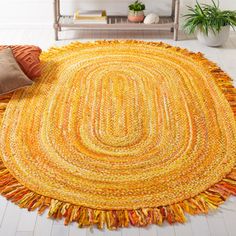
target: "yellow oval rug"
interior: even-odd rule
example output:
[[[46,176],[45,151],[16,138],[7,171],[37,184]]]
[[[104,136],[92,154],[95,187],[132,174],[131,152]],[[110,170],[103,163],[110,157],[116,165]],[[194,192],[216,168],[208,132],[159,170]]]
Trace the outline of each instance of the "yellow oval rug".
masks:
[[[58,218],[66,217],[65,224],[76,221],[81,227],[95,225],[101,229],[106,225],[110,230],[130,225],[143,226],[150,224],[160,224],[166,219],[169,223],[185,222],[184,211],[191,214],[204,213],[216,208],[232,194],[236,194],[236,124],[234,116],[236,112],[236,92],[231,83],[230,78],[213,63],[204,58],[200,53],[195,54],[186,50],[161,43],[153,43],[133,41],[101,41],[93,43],[81,43],[77,42],[61,48],[53,48],[42,54],[42,76],[36,80],[32,87],[15,92],[8,104],[9,95],[1,97],[2,123],[0,134],[0,193],[20,206],[32,210],[39,208],[40,214],[49,207],[49,217]]]

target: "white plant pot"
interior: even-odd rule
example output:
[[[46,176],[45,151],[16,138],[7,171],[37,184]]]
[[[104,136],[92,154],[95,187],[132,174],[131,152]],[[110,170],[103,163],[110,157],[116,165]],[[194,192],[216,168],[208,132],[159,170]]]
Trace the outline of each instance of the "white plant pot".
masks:
[[[197,30],[197,37],[200,42],[208,46],[215,47],[217,47],[223,45],[228,39],[230,31],[230,27],[228,24],[227,26],[223,26],[219,32],[215,32],[215,33],[211,30],[210,29],[207,36],[204,32],[200,31],[202,30]]]

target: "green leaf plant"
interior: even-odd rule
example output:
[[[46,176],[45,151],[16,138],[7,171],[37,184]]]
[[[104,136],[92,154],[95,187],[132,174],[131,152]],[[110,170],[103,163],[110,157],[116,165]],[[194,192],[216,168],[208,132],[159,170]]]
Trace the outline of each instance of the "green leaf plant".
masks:
[[[195,32],[196,30],[200,30],[208,36],[209,30],[212,30],[215,34],[220,31],[223,26],[227,26],[228,25],[232,27],[233,29],[236,25],[236,11],[225,10],[221,10],[219,7],[219,0],[217,3],[213,0],[211,0],[213,4],[199,4],[198,1],[196,3],[194,7],[188,6],[187,5],[189,13],[184,15],[185,20],[184,29],[187,33],[191,34]]]
[[[145,4],[144,4],[138,0],[135,1],[135,2],[129,5],[129,10],[133,11],[137,11],[135,12],[140,11],[146,10],[145,9]]]

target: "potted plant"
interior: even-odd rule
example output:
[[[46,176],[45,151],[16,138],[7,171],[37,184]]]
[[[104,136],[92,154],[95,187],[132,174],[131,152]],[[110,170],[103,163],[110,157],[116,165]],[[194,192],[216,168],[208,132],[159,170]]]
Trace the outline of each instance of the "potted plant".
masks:
[[[130,5],[129,6],[128,20],[132,22],[138,23],[143,21],[145,16],[144,17],[145,4],[144,4],[138,0],[135,1],[135,2]]]
[[[233,29],[236,25],[236,11],[224,10],[219,9],[219,1],[217,4],[212,0],[212,4],[199,4],[197,1],[195,7],[188,6],[189,13],[185,15],[186,21],[184,25],[184,28],[188,34],[196,33],[198,40],[202,43],[208,46],[220,46],[224,44],[228,39],[230,30],[230,25]]]

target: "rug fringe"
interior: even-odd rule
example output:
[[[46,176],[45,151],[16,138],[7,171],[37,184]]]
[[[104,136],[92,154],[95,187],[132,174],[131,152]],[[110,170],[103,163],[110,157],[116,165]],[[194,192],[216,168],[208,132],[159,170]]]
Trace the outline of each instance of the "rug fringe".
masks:
[[[199,214],[206,214],[210,211],[216,209],[232,195],[236,195],[236,167],[234,167],[230,173],[218,183],[212,186],[208,189],[197,195],[178,203],[173,204],[166,206],[161,206],[154,208],[130,209],[118,210],[92,209],[87,207],[70,204],[38,194],[21,185],[10,173],[6,168],[0,159],[0,193],[7,198],[22,208],[26,208],[30,211],[37,209],[39,214],[43,214],[48,208],[48,217],[55,219],[60,219],[65,218],[64,224],[67,225],[72,222],[77,222],[79,227],[88,227],[96,225],[98,229],[102,229],[106,227],[112,231],[120,227],[136,226],[141,227],[152,224],[161,225],[165,220],[171,224],[176,222],[181,223],[186,223],[185,212],[192,215]],[[236,118],[236,90],[233,85],[231,78],[214,63],[209,61],[200,53],[194,53],[182,48],[170,46],[161,42],[141,42],[147,45],[153,45],[171,50],[189,56],[198,63],[200,63],[211,73],[212,77],[228,101]],[[41,57],[42,60],[52,58],[58,53],[68,52],[68,49],[74,50],[77,47],[83,47],[83,43],[76,42],[61,48],[51,48],[48,52],[44,52]],[[0,121],[1,121],[8,103],[12,96],[12,94],[0,96]],[[117,43],[118,41],[98,41],[90,44],[92,46],[95,44]],[[139,43],[139,41],[131,40],[118,42],[121,43]],[[87,42],[86,47],[89,46]]]
[[[207,214],[209,211],[217,209],[220,205],[226,201],[230,195],[236,195],[236,168],[225,178],[223,180],[196,196],[175,204],[153,208],[132,209],[118,210],[109,210],[93,209],[82,206],[78,206],[40,195],[30,190],[23,186],[10,174],[6,168],[3,168],[3,164],[1,161],[0,182],[0,192],[6,199],[10,200],[22,208],[26,208],[30,211],[37,209],[39,214],[43,214],[48,208],[48,217],[57,220],[64,218],[64,224],[67,225],[72,222],[77,222],[79,227],[88,227],[95,226],[99,229],[103,229],[106,227],[111,230],[114,230],[121,227],[129,227],[130,225],[138,227],[143,227],[152,224],[160,225],[165,221],[171,224],[176,223],[185,223],[186,219],[185,212],[191,215],[200,214]]]

